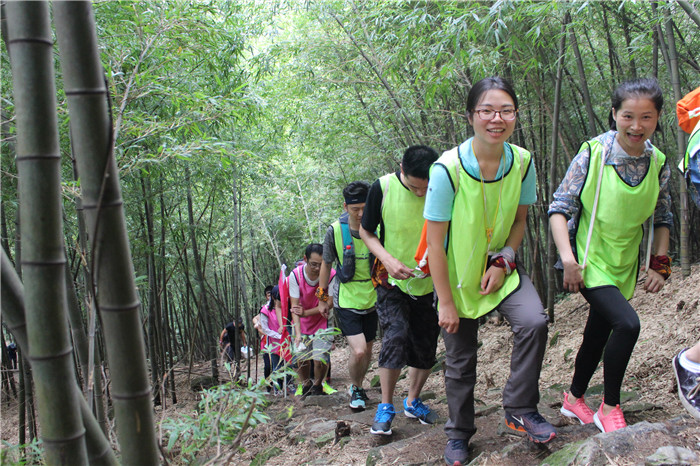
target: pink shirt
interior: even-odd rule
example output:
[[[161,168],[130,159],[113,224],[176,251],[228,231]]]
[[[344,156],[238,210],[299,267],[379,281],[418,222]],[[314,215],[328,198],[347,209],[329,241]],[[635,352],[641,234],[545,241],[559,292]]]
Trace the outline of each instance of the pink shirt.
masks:
[[[304,265],[300,265],[292,271],[299,287],[299,303],[304,310],[313,308],[318,306],[318,299],[315,294],[319,284],[312,285],[307,282],[304,276],[303,269]],[[300,316],[300,330],[303,335],[312,335],[321,329],[326,329],[328,321],[321,313],[309,316]],[[332,280],[335,274],[335,270],[331,270],[330,281]]]
[[[273,331],[280,333],[280,326],[274,309],[270,310],[265,306],[263,306],[260,311],[263,314],[267,317],[268,321],[268,328]],[[279,354],[280,339],[266,336],[261,343],[262,348],[267,345],[265,344],[270,344],[272,348],[273,354]]]

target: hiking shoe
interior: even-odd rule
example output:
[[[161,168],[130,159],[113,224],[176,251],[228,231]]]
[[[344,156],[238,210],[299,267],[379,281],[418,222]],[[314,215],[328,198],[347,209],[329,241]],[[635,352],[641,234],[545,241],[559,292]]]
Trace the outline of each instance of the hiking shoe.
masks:
[[[684,368],[680,363],[680,358],[685,349],[673,358],[673,367],[677,383],[679,398],[684,408],[695,418],[700,420],[700,373],[695,373]]]
[[[300,396],[304,398],[309,395],[309,393],[313,385],[312,382],[308,381],[307,382],[298,384],[295,393],[295,395]]]
[[[554,427],[541,416],[539,412],[534,411],[529,413],[524,414],[512,415],[506,412],[505,419],[506,426],[518,432],[525,432],[532,441],[536,443],[546,443],[553,439],[556,435],[556,431]]]
[[[360,387],[359,390],[361,398],[366,402],[369,401],[369,398],[364,389]]]
[[[365,400],[363,399],[362,394],[364,390],[354,385],[351,385],[349,390],[350,398],[349,406],[353,409],[364,410],[366,406]]]
[[[594,411],[586,405],[585,401],[583,396],[577,399],[577,401],[573,404],[570,403],[568,397],[568,393],[564,391],[564,398],[560,412],[567,417],[578,419],[581,424],[588,424],[593,422]]]
[[[469,455],[468,452],[468,441],[463,439],[449,439],[445,448],[444,458],[447,465],[454,466],[458,466],[467,463]]]
[[[395,415],[394,406],[390,403],[380,403],[377,408],[377,411],[375,415],[374,422],[370,429],[370,433],[384,435],[392,435],[391,423]]]
[[[321,385],[313,385],[310,389],[308,393],[308,396],[313,396],[326,395]]]
[[[603,402],[598,410],[594,415],[594,421],[597,427],[604,433],[611,432],[623,428],[627,426],[622,412],[619,405],[616,405],[614,409],[607,416],[603,415]]]
[[[418,398],[414,399],[411,406],[408,406],[408,400],[406,397],[403,402],[405,416],[412,418],[417,418],[423,424],[434,424],[436,421],[438,416]]]
[[[327,381],[323,381],[322,384],[323,393],[329,395],[337,392],[337,390],[332,388]]]

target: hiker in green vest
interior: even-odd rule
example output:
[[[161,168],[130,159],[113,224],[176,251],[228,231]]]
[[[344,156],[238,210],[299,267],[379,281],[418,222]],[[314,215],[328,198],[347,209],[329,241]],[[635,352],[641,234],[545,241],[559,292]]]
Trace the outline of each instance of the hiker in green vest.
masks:
[[[378,360],[382,400],[378,407],[370,432],[374,434],[391,435],[391,424],[395,414],[393,400],[395,387],[403,367],[409,365],[409,386],[408,397],[403,400],[403,410],[406,417],[419,419],[422,424],[433,424],[438,416],[420,400],[420,394],[435,362],[439,329],[433,303],[433,286],[430,277],[421,277],[415,268],[417,264],[413,257],[420,240],[423,223],[422,213],[427,189],[430,165],[439,157],[433,149],[426,146],[412,146],[405,151],[399,171],[384,176],[374,182],[370,188],[361,223],[360,236],[371,252],[383,265],[375,270],[386,269],[387,276],[377,288],[377,315],[383,332],[382,345]]]
[[[324,298],[327,294],[333,262],[337,262],[336,277],[337,290],[332,293],[334,297],[333,307],[337,323],[349,346],[349,354],[348,367],[351,384],[349,388],[350,401],[349,406],[354,409],[365,409],[368,399],[362,384],[371,360],[373,343],[376,337],[377,323],[377,315],[375,311],[376,295],[370,274],[371,270],[371,254],[359,235],[360,224],[370,184],[363,181],[356,181],[348,184],[343,191],[344,202],[343,207],[344,212],[339,219],[328,227],[323,244],[323,262],[320,273],[319,286],[319,305],[327,314],[329,305]]]
[[[690,135],[684,159],[681,162],[680,168],[687,184],[689,196],[700,209],[700,86],[687,95],[677,103],[677,112],[680,126],[685,130],[690,129]],[[694,418],[700,420],[700,391],[698,387],[700,383],[700,340],[693,347],[684,349],[674,356],[672,363],[677,384],[678,395],[682,405]]]
[[[625,372],[640,331],[639,317],[628,301],[633,295],[640,268],[639,254],[643,236],[643,225],[648,219],[653,231],[644,247],[647,259],[641,265],[646,292],[659,292],[670,274],[669,232],[673,222],[669,186],[670,172],[665,155],[649,141],[659,127],[658,123],[663,103],[663,94],[655,79],[644,78],[624,82],[614,91],[609,119],[611,130],[584,143],[573,160],[549,207],[550,227],[563,264],[563,285],[566,291],[580,292],[590,305],[589,315],[583,334],[583,340],[576,358],[570,391],[564,393],[562,413],[584,424],[594,422],[601,431],[608,432],[625,427],[626,423],[620,405],[620,391]],[[602,356],[604,365],[604,399],[596,413],[585,404],[584,395]]]
[[[529,151],[506,142],[515,130],[518,108],[518,99],[510,83],[499,77],[487,77],[474,84],[467,97],[467,118],[474,131],[473,137],[443,154],[432,167],[424,213],[427,223],[428,260],[438,299],[439,322],[445,344],[445,385],[450,416],[444,428],[448,439],[444,456],[447,464],[461,464],[468,460],[468,442],[476,431],[474,400],[478,341],[479,318],[497,308],[512,326],[513,342],[509,378],[502,392],[506,427],[526,433],[534,442],[545,443],[556,437],[556,429],[538,413],[540,373],[546,344],[548,319],[536,290],[527,275],[516,267],[515,254],[524,238],[528,207],[537,200],[535,167]]]

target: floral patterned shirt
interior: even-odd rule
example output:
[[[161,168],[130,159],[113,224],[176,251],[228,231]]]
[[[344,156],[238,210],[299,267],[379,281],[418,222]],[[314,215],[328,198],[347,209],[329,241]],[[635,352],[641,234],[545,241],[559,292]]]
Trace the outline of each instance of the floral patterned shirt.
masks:
[[[581,206],[580,195],[588,172],[590,153],[586,146],[574,157],[564,178],[554,195],[554,200],[551,204],[548,212],[550,216],[555,213],[563,214],[569,220],[571,228],[578,217]],[[597,137],[604,147],[610,147],[605,164],[614,166],[617,173],[626,183],[632,186],[638,185],[644,178],[648,171],[650,162],[654,156],[652,144],[647,140],[644,153],[640,156],[632,156],[626,153],[615,138],[617,131],[612,130]],[[670,171],[668,163],[665,163],[660,172],[659,177],[660,190],[654,215],[654,227],[663,226],[671,228],[673,224],[673,217],[671,209],[670,180]]]

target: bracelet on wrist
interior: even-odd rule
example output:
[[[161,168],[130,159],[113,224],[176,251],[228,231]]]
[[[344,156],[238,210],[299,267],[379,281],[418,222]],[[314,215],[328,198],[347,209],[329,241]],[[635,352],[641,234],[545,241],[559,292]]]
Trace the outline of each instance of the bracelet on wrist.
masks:
[[[506,275],[511,274],[516,268],[516,263],[509,261],[503,256],[498,253],[491,258],[489,262],[489,266],[493,266],[504,269]]]
[[[671,258],[665,255],[651,255],[650,260],[649,269],[653,270],[662,276],[665,280],[669,278],[671,274]]]
[[[328,289],[321,288],[320,286],[316,289],[315,296],[321,301],[327,302],[329,300],[329,296],[327,290]]]

